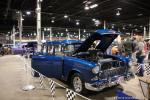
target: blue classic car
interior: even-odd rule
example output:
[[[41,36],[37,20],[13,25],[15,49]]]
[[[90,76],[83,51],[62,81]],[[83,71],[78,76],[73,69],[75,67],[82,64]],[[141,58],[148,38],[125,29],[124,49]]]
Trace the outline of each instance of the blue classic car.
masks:
[[[43,44],[41,52],[36,54],[32,57],[32,68],[38,71],[46,76],[51,78],[51,77],[55,78],[69,82],[75,91],[79,93],[85,92],[86,90],[99,91],[107,87],[110,87],[118,84],[118,81],[123,77],[127,75],[128,69],[128,62],[127,58],[119,56],[107,55],[105,52],[107,49],[118,35],[119,34],[114,31],[110,30],[98,30],[95,32],[91,33],[91,36],[86,39],[83,43],[77,40],[71,40],[57,41],[47,42]]]

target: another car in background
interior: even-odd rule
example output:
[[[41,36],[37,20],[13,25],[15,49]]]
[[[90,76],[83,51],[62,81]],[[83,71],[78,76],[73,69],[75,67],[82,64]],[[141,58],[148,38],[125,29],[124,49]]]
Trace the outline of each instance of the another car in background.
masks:
[[[34,55],[33,54],[37,47],[37,42],[31,42],[33,41],[29,42],[24,42],[20,43],[14,47],[12,49],[12,53],[14,54],[18,54],[25,55],[23,54],[29,53],[30,55]]]

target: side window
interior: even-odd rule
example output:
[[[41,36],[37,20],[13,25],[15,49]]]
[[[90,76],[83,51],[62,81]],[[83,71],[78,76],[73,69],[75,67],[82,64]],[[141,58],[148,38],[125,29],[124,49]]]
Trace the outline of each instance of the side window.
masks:
[[[44,45],[42,45],[41,51],[42,53],[46,53],[46,46]]]
[[[62,45],[55,45],[55,55],[62,56],[63,54],[62,49]]]
[[[47,53],[50,55],[54,54],[54,46],[52,45],[48,45],[47,48]]]

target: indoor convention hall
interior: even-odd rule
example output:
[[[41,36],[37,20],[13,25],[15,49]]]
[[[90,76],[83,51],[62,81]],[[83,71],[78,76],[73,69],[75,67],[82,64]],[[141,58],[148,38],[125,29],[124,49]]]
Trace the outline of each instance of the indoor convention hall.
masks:
[[[0,0],[0,100],[150,100],[150,0]]]

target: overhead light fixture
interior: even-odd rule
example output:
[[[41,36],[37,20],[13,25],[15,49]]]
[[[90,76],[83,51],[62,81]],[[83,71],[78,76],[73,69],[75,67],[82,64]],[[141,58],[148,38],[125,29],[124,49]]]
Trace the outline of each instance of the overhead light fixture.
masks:
[[[68,18],[68,14],[67,16],[65,13],[64,18]]]
[[[130,28],[132,25],[133,24],[129,24]]]
[[[66,32],[68,32],[68,29],[66,27]]]
[[[122,9],[123,8],[118,8],[115,10],[117,10],[121,11]]]
[[[113,25],[115,24],[112,24],[112,28],[113,30],[115,26]]]
[[[83,1],[84,4],[91,4],[93,2],[89,1],[85,0],[87,1]]]
[[[94,21],[96,26],[98,26],[102,23],[98,20],[96,20]]]
[[[140,27],[143,28],[142,24]]]
[[[50,31],[50,28],[47,28],[47,31]]]
[[[125,26],[124,25],[122,29],[125,30]]]
[[[81,20],[76,20],[76,25],[77,25],[81,24],[78,22]]]
[[[94,19],[93,17],[92,21],[96,21],[95,17]]]
[[[120,16],[120,12],[118,10],[116,14],[118,16]]]
[[[22,18],[21,20],[23,21],[25,19]]]
[[[89,10],[90,9],[88,5],[85,5],[84,9],[87,10]]]
[[[19,11],[16,11],[17,14],[19,14]]]
[[[144,14],[141,13],[136,16],[142,16]]]
[[[44,32],[45,31],[48,29],[44,28]]]
[[[51,20],[52,23],[56,22],[53,20],[55,19]]]
[[[98,26],[98,24],[94,24],[97,26]]]
[[[34,36],[36,36],[36,33],[34,31]]]
[[[83,32],[85,33],[86,32],[85,28]]]
[[[79,22],[76,22],[76,25],[79,25]]]
[[[29,11],[27,11],[26,14],[29,15],[32,13]]]
[[[118,11],[116,12],[116,16],[120,16],[120,12],[122,9],[123,8],[118,8],[114,10]]]
[[[94,4],[89,7],[92,9],[98,6],[98,4]]]

